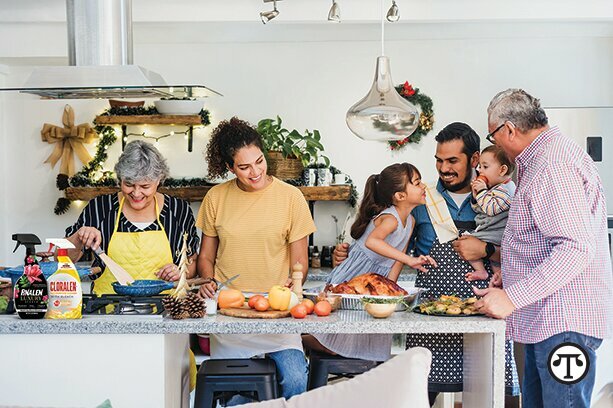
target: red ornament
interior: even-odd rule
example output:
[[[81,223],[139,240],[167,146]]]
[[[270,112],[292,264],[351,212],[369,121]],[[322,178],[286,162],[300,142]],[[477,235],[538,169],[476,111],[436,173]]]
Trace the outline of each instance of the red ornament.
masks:
[[[409,81],[407,81],[403,84],[403,88],[402,93],[404,96],[412,96],[415,94],[415,90],[413,89],[412,85],[407,82]]]

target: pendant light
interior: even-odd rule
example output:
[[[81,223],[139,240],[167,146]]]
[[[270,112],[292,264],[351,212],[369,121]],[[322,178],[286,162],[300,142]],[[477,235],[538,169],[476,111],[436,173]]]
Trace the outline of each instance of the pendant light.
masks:
[[[367,95],[351,107],[346,114],[346,122],[350,130],[361,139],[377,141],[398,141],[410,136],[416,129],[419,124],[419,113],[415,106],[400,96],[396,90],[391,76],[389,59],[384,52],[384,4],[381,0],[381,43],[382,51],[381,56],[377,58],[375,77],[371,88]]]

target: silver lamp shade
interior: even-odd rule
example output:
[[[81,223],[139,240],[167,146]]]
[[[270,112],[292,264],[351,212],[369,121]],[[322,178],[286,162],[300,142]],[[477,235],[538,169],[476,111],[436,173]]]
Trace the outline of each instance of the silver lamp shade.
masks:
[[[389,58],[381,55],[377,60],[377,64],[374,81],[368,94],[349,109],[346,115],[346,122],[350,130],[361,139],[376,141],[394,141],[401,140],[411,135],[416,129],[419,124],[419,113],[415,106],[401,97],[394,87],[390,70]]]

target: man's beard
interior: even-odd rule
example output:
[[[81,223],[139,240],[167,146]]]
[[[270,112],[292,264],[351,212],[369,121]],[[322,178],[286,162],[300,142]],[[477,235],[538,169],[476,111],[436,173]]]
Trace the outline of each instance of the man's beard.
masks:
[[[439,177],[440,182],[447,191],[451,192],[455,192],[465,188],[465,187],[469,186],[472,180],[473,174],[473,169],[469,162],[466,171],[466,175],[464,179],[460,182],[456,184],[451,184],[447,183]],[[446,174],[451,174],[449,173],[443,173]],[[453,173],[454,175],[457,173]]]

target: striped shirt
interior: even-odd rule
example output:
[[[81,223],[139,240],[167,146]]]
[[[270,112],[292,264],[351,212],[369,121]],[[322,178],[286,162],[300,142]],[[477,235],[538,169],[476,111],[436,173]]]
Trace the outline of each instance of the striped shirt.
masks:
[[[169,239],[174,263],[178,264],[180,256],[179,252],[182,246],[184,232],[188,232],[188,251],[189,255],[197,253],[199,245],[199,239],[192,210],[187,201],[164,195],[164,203],[160,215],[160,221]],[[113,232],[117,213],[119,208],[119,201],[117,193],[98,196],[91,200],[83,210],[75,224],[66,229],[65,236],[70,236],[83,226],[89,226],[94,227],[101,231],[102,239],[101,248],[107,251],[111,236]],[[121,213],[118,226],[118,232],[128,232],[155,231],[160,229],[158,223],[154,222],[142,230],[130,222],[125,216]],[[92,265],[104,268],[102,261],[97,256]]]
[[[606,206],[602,184],[593,161],[577,144],[561,134],[557,127],[543,131],[516,159],[518,174],[518,187],[512,202],[501,248],[503,285],[507,294],[517,309],[507,318],[507,336],[518,342],[531,344],[539,342],[561,332],[572,331],[603,339],[612,334],[613,303],[611,258],[608,249]]]
[[[499,184],[489,189],[485,189],[479,192],[476,196],[476,202],[487,216],[494,216],[509,210],[512,198],[515,188],[514,184],[510,179],[505,182]]]

